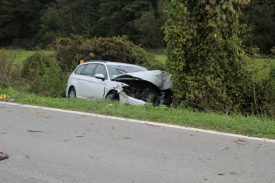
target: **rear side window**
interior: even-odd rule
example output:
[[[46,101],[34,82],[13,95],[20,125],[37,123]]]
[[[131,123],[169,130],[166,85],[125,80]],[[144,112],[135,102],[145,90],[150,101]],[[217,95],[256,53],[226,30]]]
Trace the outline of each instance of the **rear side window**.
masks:
[[[82,73],[82,75],[84,75],[91,76],[95,68],[96,64],[88,64],[85,69]]]
[[[79,75],[82,71],[85,66],[86,65],[81,65],[76,69],[75,74],[78,74]]]

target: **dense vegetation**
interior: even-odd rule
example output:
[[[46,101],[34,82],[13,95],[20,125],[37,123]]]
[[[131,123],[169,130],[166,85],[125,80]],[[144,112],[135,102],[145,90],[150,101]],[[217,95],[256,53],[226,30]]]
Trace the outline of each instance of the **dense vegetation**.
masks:
[[[102,0],[81,0],[77,1],[69,0],[42,0],[38,1],[28,0],[0,0],[0,46],[16,45],[23,48],[32,49],[38,46],[46,46],[58,37],[67,37],[71,34],[75,34],[85,38],[100,37],[109,37],[126,35],[130,40],[137,44],[141,44],[146,47],[157,48],[165,48],[166,44],[163,40],[164,35],[162,27],[167,20],[167,16],[163,11],[167,6],[169,0],[135,0],[131,1],[125,0],[116,0],[112,1]],[[270,54],[270,50],[275,46],[275,1],[271,0],[251,0],[249,4],[241,7],[243,12],[240,18],[244,32],[251,30],[250,38],[244,43],[250,47],[258,47],[262,52]],[[214,0],[213,2],[223,2],[223,0]],[[212,2],[208,0],[203,0],[200,2]]]

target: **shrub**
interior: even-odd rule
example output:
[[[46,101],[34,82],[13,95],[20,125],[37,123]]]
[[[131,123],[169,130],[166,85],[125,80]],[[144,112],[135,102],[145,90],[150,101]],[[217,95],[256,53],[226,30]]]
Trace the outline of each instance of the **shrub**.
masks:
[[[275,118],[275,66],[272,66],[272,67],[267,78],[262,80],[257,89],[257,96],[256,94],[257,100],[257,112],[260,114],[267,115],[265,116],[273,117],[274,120]]]
[[[56,52],[56,58],[58,61],[63,72],[64,71],[71,71],[78,65],[80,60],[86,60],[84,61],[95,60],[102,60],[120,62],[141,65],[146,67],[149,69],[163,69],[162,64],[156,61],[153,55],[147,52],[141,47],[136,45],[132,42],[128,40],[127,36],[119,37],[105,38],[99,37],[101,38],[86,39],[86,40],[79,36],[72,35],[70,38],[59,38],[51,45]]]
[[[39,94],[44,96],[48,96],[55,97],[64,96],[65,92],[66,84],[65,77],[64,79],[65,74],[64,73],[62,74],[59,66],[58,63],[55,58],[51,55],[46,55],[42,53],[38,52],[37,51],[34,55],[25,60],[23,64],[22,77],[26,79],[28,84],[29,84],[29,88],[28,91],[34,93]]]
[[[95,38],[88,41],[89,44],[91,48],[93,56],[93,59],[114,61],[133,64],[141,65],[145,65],[148,62],[155,62],[154,57],[154,56],[147,52],[142,48],[141,47],[136,45],[125,36],[121,37],[103,38]]]
[[[80,60],[87,60],[91,59],[90,52],[91,54],[91,49],[87,46],[86,42],[85,38],[84,40],[81,36],[74,35],[70,35],[72,36],[69,38],[57,38],[50,46],[54,51],[55,49],[55,54],[56,60],[57,60],[62,71],[63,72],[72,71],[78,65]]]
[[[274,46],[271,50],[271,53],[274,57],[275,55],[275,48]]]
[[[21,72],[22,68],[21,68],[20,64],[16,63],[15,58],[16,60],[16,52],[12,51],[7,51],[3,49],[1,50],[0,51],[0,87],[7,88],[7,87],[22,88],[23,86],[24,81],[23,80],[21,77]]]

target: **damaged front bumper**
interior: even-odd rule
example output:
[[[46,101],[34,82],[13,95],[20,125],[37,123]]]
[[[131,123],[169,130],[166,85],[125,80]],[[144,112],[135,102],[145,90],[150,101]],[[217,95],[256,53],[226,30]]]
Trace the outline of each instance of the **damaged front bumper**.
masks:
[[[128,96],[125,92],[121,91],[119,94],[119,97],[120,103],[127,103],[131,105],[145,105],[146,103],[145,101],[141,100]]]
[[[154,106],[163,105],[170,106],[172,102],[173,92],[172,94],[171,88],[172,84],[171,79],[171,75],[170,75],[163,71],[157,70],[152,71],[147,71],[132,73],[128,73],[120,75],[112,79],[114,81],[119,82],[122,84],[118,85],[114,88],[119,96],[120,103],[127,103],[133,105],[143,105],[147,102],[151,102]]]

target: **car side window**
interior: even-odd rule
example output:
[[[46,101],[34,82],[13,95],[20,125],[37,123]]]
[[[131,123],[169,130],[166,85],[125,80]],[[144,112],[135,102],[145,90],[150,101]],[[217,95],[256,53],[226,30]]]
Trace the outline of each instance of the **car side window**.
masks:
[[[79,74],[77,75],[81,74],[82,71],[85,66],[86,65],[81,65],[76,69],[75,74]]]
[[[99,74],[103,74],[106,80],[107,76],[107,72],[105,66],[101,64],[98,64],[95,70],[94,75]]]
[[[91,76],[95,68],[96,64],[88,64],[85,69],[82,73],[82,75]]]

